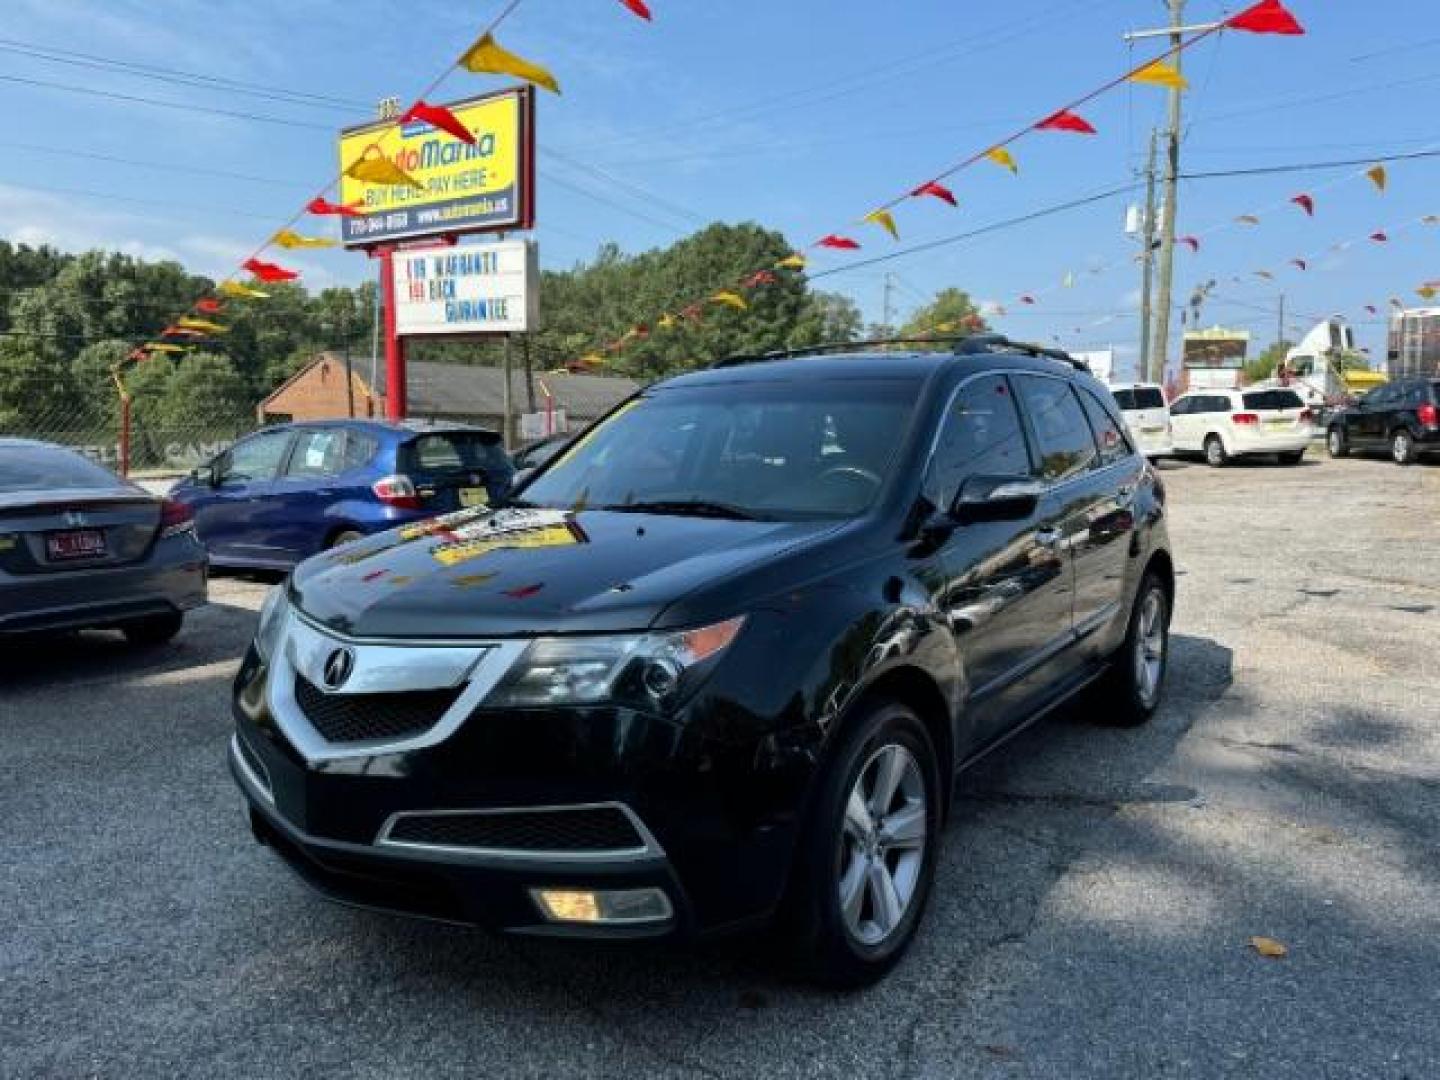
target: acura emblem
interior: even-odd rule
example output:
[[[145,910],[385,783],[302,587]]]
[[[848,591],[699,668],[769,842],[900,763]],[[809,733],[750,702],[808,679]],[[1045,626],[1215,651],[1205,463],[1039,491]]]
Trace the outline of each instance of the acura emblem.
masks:
[[[353,672],[355,658],[353,650],[349,648],[336,648],[325,661],[322,676],[324,687],[329,690],[336,690],[343,686]]]

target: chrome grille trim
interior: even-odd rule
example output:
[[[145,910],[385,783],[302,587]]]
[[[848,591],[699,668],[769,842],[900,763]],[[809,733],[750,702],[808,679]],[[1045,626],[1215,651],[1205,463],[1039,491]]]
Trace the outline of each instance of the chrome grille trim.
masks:
[[[230,743],[230,751],[239,769],[252,788],[270,805],[275,805],[273,789],[268,772],[252,749],[247,756],[247,747],[242,747],[238,733],[232,735]]]
[[[287,610],[267,677],[266,696],[269,709],[278,726],[307,762],[325,762],[415,750],[436,745],[453,735],[519,658],[529,643],[525,640],[449,642],[412,641],[396,642],[349,638],[320,627],[292,609]],[[345,646],[355,653],[354,672],[336,694],[384,693],[464,687],[434,725],[421,733],[400,738],[332,744],[312,725],[295,699],[295,678],[298,673],[318,687],[323,687],[323,664],[333,650]]]
[[[635,811],[623,802],[597,802],[578,804],[493,808],[420,810],[396,812],[384,822],[375,840],[376,846],[479,858],[487,861],[506,860],[518,862],[571,861],[580,862],[630,862],[666,857],[663,848]],[[432,844],[390,839],[390,835],[399,820],[416,817],[557,813],[598,809],[617,810],[625,816],[642,842],[641,846],[621,849],[572,851],[474,847]]]

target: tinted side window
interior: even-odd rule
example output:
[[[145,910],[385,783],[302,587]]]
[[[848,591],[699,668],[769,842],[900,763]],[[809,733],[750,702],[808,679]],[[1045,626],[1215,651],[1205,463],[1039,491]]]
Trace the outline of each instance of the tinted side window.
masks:
[[[1099,450],[1099,466],[1104,467],[1124,459],[1130,454],[1130,447],[1124,433],[1098,398],[1086,388],[1078,388],[1081,401],[1090,424]]]
[[[275,432],[260,434],[239,443],[224,457],[222,464],[222,480],[267,480],[275,476],[290,440],[290,432]]]
[[[1160,389],[1153,387],[1141,387],[1134,390],[1135,407],[1143,409],[1157,409],[1166,407],[1163,393]]]
[[[1058,481],[1074,475],[1090,466],[1097,458],[1097,448],[1083,409],[1067,381],[1037,376],[1018,375],[1015,379],[1022,404],[1037,439],[1041,476],[1050,481]]]
[[[976,378],[959,391],[949,412],[943,421],[926,485],[926,496],[938,507],[949,507],[966,477],[978,475],[1029,476],[1032,470],[1024,434],[1007,380],[998,374]]]
[[[336,475],[342,470],[344,435],[343,431],[332,429],[302,431],[299,435],[285,471],[285,476],[303,478],[322,478]]]
[[[1118,389],[1113,391],[1113,395],[1119,408],[1123,410],[1133,410],[1140,407],[1137,403],[1137,392],[1133,389]]]
[[[1180,398],[1173,403],[1170,410],[1173,415],[1186,415],[1193,411],[1193,399],[1189,398]]]
[[[371,436],[355,431],[348,431],[346,434],[342,468],[347,471],[368,464],[378,450],[378,441]]]

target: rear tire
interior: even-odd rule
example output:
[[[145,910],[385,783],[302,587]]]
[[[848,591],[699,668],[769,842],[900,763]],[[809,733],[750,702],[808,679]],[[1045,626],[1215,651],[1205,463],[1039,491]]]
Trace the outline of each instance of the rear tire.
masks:
[[[1282,465],[1291,466],[1298,466],[1302,461],[1305,454],[1304,450],[1283,453],[1278,455],[1279,460]]]
[[[1155,712],[1163,695],[1165,678],[1168,671],[1170,604],[1164,585],[1155,573],[1147,573],[1142,581],[1133,606],[1124,643],[1111,659],[1111,668],[1097,685],[1096,705],[1098,721],[1111,726],[1132,727],[1145,723]]]
[[[1407,466],[1413,464],[1416,459],[1416,453],[1414,440],[1409,431],[1403,428],[1391,433],[1391,458],[1397,465]]]
[[[1336,459],[1347,457],[1350,452],[1348,442],[1342,429],[1338,427],[1330,427],[1327,436],[1327,450],[1330,457]]]
[[[179,633],[183,626],[184,616],[182,612],[173,612],[168,614],[146,617],[121,624],[120,629],[131,646],[152,647],[167,643]]]
[[[1229,456],[1226,451],[1222,439],[1217,435],[1210,435],[1204,442],[1204,454],[1207,464],[1216,468],[1225,466],[1229,460]]]
[[[931,889],[940,837],[942,788],[934,745],[925,726],[911,709],[892,700],[874,700],[845,734],[821,781],[797,854],[786,909],[789,941],[808,977],[833,988],[854,989],[875,983],[897,963],[913,939]]]

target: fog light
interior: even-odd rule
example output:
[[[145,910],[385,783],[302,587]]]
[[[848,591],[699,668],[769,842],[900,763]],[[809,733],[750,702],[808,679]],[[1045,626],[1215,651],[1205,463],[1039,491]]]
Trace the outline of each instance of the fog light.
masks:
[[[552,922],[592,924],[628,924],[665,921],[672,917],[673,909],[667,895],[657,887],[628,890],[589,890],[537,888],[531,890],[532,897],[544,915]]]

